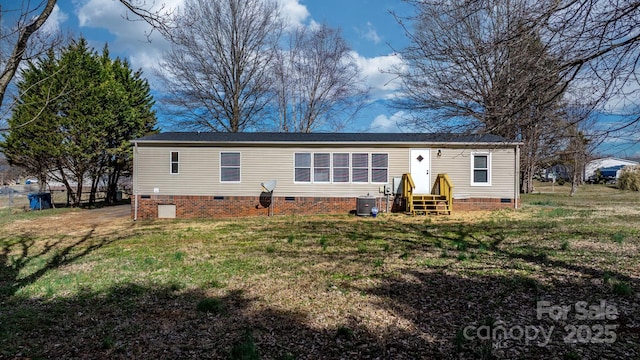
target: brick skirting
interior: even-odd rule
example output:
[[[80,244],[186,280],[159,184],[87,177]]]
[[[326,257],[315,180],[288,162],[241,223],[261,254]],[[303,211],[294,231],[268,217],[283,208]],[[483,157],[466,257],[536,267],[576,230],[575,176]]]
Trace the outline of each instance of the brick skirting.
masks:
[[[225,218],[251,216],[268,216],[270,211],[275,215],[350,214],[356,211],[356,197],[345,198],[339,197],[276,197],[270,198],[266,193],[261,196],[206,196],[158,195],[138,196],[137,219],[158,219],[158,205],[175,205],[176,218]],[[453,211],[514,209],[513,199],[492,199],[471,198],[467,199],[454,199]],[[394,211],[403,212],[403,207],[390,200],[390,208]],[[132,199],[131,217],[135,217],[135,199]],[[386,202],[382,199],[380,209],[386,209]]]

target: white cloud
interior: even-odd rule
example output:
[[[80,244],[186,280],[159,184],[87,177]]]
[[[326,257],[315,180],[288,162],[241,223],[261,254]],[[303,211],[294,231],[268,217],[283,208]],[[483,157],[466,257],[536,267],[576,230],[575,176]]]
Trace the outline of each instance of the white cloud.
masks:
[[[128,10],[119,1],[109,0],[86,0],[78,2],[77,11],[80,26],[102,27],[117,31],[121,34],[120,27],[121,21],[126,21]],[[165,14],[172,13],[184,3],[184,0],[164,0],[160,1],[145,2],[140,6],[152,13],[156,13]],[[130,19],[136,19],[135,15],[129,13]],[[132,23],[145,23],[142,21],[132,21]],[[150,27],[146,23],[142,27]]]
[[[135,19],[131,13],[127,14],[127,10],[119,1],[109,0],[86,0],[81,2],[77,9],[77,14],[80,27],[100,29],[104,29],[114,36],[114,40],[109,42],[109,49],[115,54],[125,54],[131,62],[133,68],[143,68],[147,77],[152,76],[152,69],[156,67],[163,52],[169,48],[170,44],[157,31],[153,31],[152,27],[144,21],[130,21]],[[297,0],[278,0],[282,7],[282,16],[293,25],[299,25],[306,21],[310,15],[308,9]],[[152,4],[151,11],[161,10],[171,12],[183,5],[185,0],[161,0],[148,3]],[[91,42],[92,46],[101,49],[104,43]]]
[[[405,113],[402,110],[393,114],[389,117],[383,114],[377,116],[372,122],[368,130],[368,131],[373,132],[394,132],[392,133],[400,132],[399,124],[404,120]]]
[[[281,7],[281,16],[289,26],[294,27],[303,25],[306,20],[310,15],[310,13],[306,6],[299,3],[299,0],[279,0]]]
[[[403,59],[398,55],[392,54],[370,58],[363,57],[353,51],[352,55],[356,61],[367,84],[371,89],[371,95],[373,100],[387,99],[394,98],[401,85],[400,79],[393,72],[393,68],[403,67]]]
[[[40,30],[47,34],[53,34],[61,30],[61,24],[67,21],[68,15],[61,10],[58,5],[55,5],[52,12],[43,26]]]
[[[96,29],[105,30],[115,38],[109,41],[109,48],[114,56],[126,56],[134,69],[142,68],[147,78],[153,82],[153,71],[162,57],[162,53],[169,48],[170,44],[157,32],[152,32],[151,26],[143,21],[132,21],[127,19],[127,10],[119,1],[109,0],[83,0],[78,2],[76,12],[81,29],[86,29],[88,39],[93,47],[99,50],[103,47],[106,39],[96,40],[91,38],[89,30]],[[398,55],[392,54],[370,58],[364,57],[353,51],[352,55],[356,61],[365,79],[366,85],[371,88],[371,95],[372,101],[393,98],[400,87],[400,82],[396,75],[389,73],[394,67],[403,67],[402,58]],[[306,6],[302,4],[300,0],[278,0],[282,7],[282,14],[291,24],[313,26],[315,24]],[[149,3],[156,4],[155,10],[164,3],[166,10],[175,9],[183,4],[185,0],[163,0]],[[372,25],[368,23],[370,38],[375,41],[377,35]],[[150,32],[151,36],[146,38]]]
[[[114,41],[109,41],[109,49],[114,55],[128,58],[133,69],[142,68],[147,78],[152,76],[153,71],[164,50],[168,49],[169,43],[146,22],[137,18],[126,9],[120,2],[112,0],[88,0],[80,4],[76,11],[80,27],[90,29],[104,29],[115,37]],[[183,4],[184,0],[165,0],[153,3],[149,11],[171,12]],[[88,37],[91,45],[97,49],[101,49],[104,45],[105,40],[96,41]]]
[[[371,41],[375,44],[379,44],[382,40],[382,39],[378,34],[375,28],[371,22],[367,22],[366,26],[367,26],[366,30],[362,30],[360,29],[356,30],[361,34],[359,35],[366,39]]]

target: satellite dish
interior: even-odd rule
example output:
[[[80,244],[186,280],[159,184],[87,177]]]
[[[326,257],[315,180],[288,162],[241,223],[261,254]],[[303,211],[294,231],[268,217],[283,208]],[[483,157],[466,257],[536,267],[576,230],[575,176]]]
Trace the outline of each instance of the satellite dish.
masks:
[[[262,188],[267,192],[273,192],[277,184],[277,180],[272,180],[265,182],[261,183]]]

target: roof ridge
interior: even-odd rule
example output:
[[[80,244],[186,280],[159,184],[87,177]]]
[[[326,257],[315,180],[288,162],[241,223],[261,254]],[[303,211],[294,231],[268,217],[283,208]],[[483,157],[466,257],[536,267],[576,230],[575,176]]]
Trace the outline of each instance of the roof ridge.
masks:
[[[158,142],[314,142],[326,142],[330,143],[351,142],[357,143],[366,142],[383,143],[387,142],[392,143],[422,142],[433,143],[516,143],[497,135],[487,134],[447,133],[363,133],[347,132],[335,133],[298,133],[276,132],[251,132],[233,133],[211,132],[165,132],[149,135],[132,141],[145,142],[149,141]]]

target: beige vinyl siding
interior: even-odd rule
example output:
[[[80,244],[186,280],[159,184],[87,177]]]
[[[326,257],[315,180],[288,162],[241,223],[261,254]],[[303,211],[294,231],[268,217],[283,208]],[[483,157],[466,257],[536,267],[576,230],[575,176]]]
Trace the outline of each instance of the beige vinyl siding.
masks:
[[[260,183],[272,180],[278,181],[275,191],[279,196],[328,196],[347,197],[371,194],[376,196],[382,183],[294,183],[294,153],[299,152],[324,153],[388,153],[388,170],[389,178],[387,183],[391,184],[393,176],[398,177],[408,170],[408,150],[403,148],[317,147],[312,148],[304,147],[162,147],[139,146],[137,152],[137,189],[139,194],[178,195],[197,195],[244,196],[259,195],[262,189]],[[227,152],[239,152],[241,157],[241,183],[220,183],[220,151]],[[171,151],[180,151],[180,174],[169,174],[169,155]]]
[[[315,196],[348,197],[367,195],[381,196],[378,189],[384,184],[376,183],[294,183],[294,153],[299,152],[322,153],[388,153],[388,184],[392,183],[394,177],[401,177],[403,173],[410,172],[410,150],[421,147],[407,145],[406,147],[390,146],[371,147],[339,146],[330,147],[318,146],[227,146],[221,147],[211,146],[179,146],[139,144],[136,151],[134,189],[139,195],[202,195],[225,196],[258,196],[262,190],[260,183],[272,180],[278,180],[274,193],[278,196]],[[431,150],[431,181],[433,182],[438,173],[448,173],[454,184],[454,197],[478,197],[513,198],[516,184],[515,163],[515,148],[478,148],[423,146]],[[491,152],[491,186],[471,186],[471,154],[473,152]],[[237,183],[221,183],[220,178],[220,152],[239,152],[241,165],[241,181]],[[179,174],[170,174],[170,151],[179,151]],[[437,157],[437,149],[441,150],[441,157]]]
[[[137,172],[137,190],[139,194],[178,195],[194,195],[203,194],[203,190],[211,187],[213,176],[218,177],[219,170],[217,165],[220,160],[211,158],[212,149],[203,147],[149,147],[139,146],[136,151],[135,171]],[[170,174],[169,162],[170,152],[179,151],[179,174]],[[216,168],[212,167],[214,159]],[[154,189],[159,190],[154,193]]]
[[[489,148],[485,149],[479,148],[468,149],[460,148],[456,149],[452,148],[440,148],[442,154],[440,158],[437,157],[437,150],[431,152],[431,164],[432,174],[447,173],[454,183],[454,197],[459,198],[471,197],[478,198],[513,198],[516,191],[516,184],[515,149],[511,148]],[[471,186],[472,175],[471,156],[472,153],[489,153],[491,158],[490,170],[491,182],[491,186]]]

